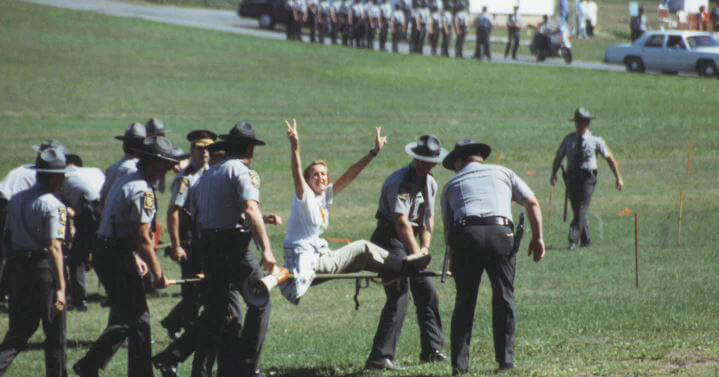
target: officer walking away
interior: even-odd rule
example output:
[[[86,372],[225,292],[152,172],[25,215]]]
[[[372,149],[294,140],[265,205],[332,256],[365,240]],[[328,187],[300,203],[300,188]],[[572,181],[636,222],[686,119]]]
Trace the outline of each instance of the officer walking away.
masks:
[[[398,46],[399,42],[402,36],[406,34],[407,30],[406,31],[405,12],[401,8],[399,4],[395,4],[394,9],[392,13],[391,19],[392,35],[392,53],[399,53]]]
[[[189,209],[188,202],[190,191],[208,168],[210,155],[207,148],[215,142],[217,135],[209,130],[196,130],[189,133],[186,138],[191,144],[190,154],[191,158],[190,164],[175,178],[171,186],[171,198],[167,213],[167,229],[171,243],[169,254],[172,260],[180,264],[182,279],[193,278],[202,271],[201,258],[195,251],[193,245],[199,234],[195,228],[195,222]],[[199,293],[197,285],[192,284],[181,286],[181,300],[160,323],[172,338],[183,329],[187,331],[199,318]]]
[[[266,272],[272,272],[277,266],[265,227],[259,205],[260,178],[256,172],[250,169],[254,156],[255,147],[265,145],[264,141],[257,138],[253,126],[245,121],[237,124],[225,135],[220,135],[222,141],[212,146],[226,151],[225,160],[209,169],[203,176],[197,188],[199,192],[199,224],[201,228],[207,290],[204,310],[200,323],[201,329],[192,369],[192,377],[210,376],[213,356],[221,349],[231,350],[235,365],[231,370],[239,376],[262,376],[259,366],[260,356],[270,318],[271,304],[269,300],[261,305],[249,299],[244,289],[240,291],[248,306],[241,332],[226,328],[224,320],[228,309],[228,296],[262,277],[262,271],[258,262],[248,251],[250,240],[254,237],[262,252],[262,265]]]
[[[123,342],[128,340],[128,376],[152,376],[150,321],[143,280],[149,269],[155,277],[154,288],[166,288],[167,281],[154,250],[152,231],[157,209],[157,202],[153,183],[158,181],[178,162],[174,157],[174,148],[170,141],[163,136],[147,137],[137,152],[139,159],[136,171],[115,184],[106,199],[97,235],[97,244],[93,258],[94,267],[108,295],[110,310],[107,327],[87,352],[72,368],[80,377],[96,377],[100,368],[104,369]]]
[[[508,33],[508,38],[505,50],[504,58],[507,59],[511,50],[513,60],[517,60],[516,53],[519,46],[520,37],[520,33],[522,25],[522,21],[520,16],[518,12],[519,8],[518,6],[515,6],[512,14],[508,16],[506,25]]]
[[[433,167],[443,159],[448,152],[442,147],[438,138],[433,135],[422,135],[418,141],[406,145],[405,152],[413,158],[410,165],[396,171],[390,175],[384,183],[376,216],[378,223],[370,241],[400,257],[429,254],[434,223],[434,204],[437,192],[437,183],[430,173]],[[372,348],[366,364],[367,369],[401,370],[394,360],[401,331],[408,305],[410,290],[415,304],[420,332],[421,362],[439,362],[447,360],[442,352],[443,344],[443,334],[439,309],[438,296],[430,277],[415,276],[396,279],[395,283],[385,285],[386,300],[374,338]]]
[[[455,51],[455,58],[463,58],[463,45],[467,32],[468,16],[466,11],[466,7],[465,3],[461,0],[455,0],[455,17],[454,22],[456,38]]]
[[[451,7],[447,6],[446,5],[441,13],[440,26],[442,36],[441,55],[444,57],[449,57],[449,46],[451,42],[452,33],[453,27],[453,16],[452,12]]]
[[[515,368],[513,347],[516,321],[514,295],[514,282],[518,241],[514,239],[511,205],[512,200],[526,208],[532,229],[529,253],[537,263],[543,258],[545,252],[542,231],[542,219],[540,206],[534,194],[524,181],[508,168],[484,163],[491,152],[490,146],[470,140],[461,140],[443,161],[443,166],[457,173],[445,186],[441,199],[445,241],[451,249],[451,266],[457,292],[451,327],[451,353],[453,376],[468,373],[472,331],[476,304],[482,273],[486,271],[492,286],[492,325],[497,373]]]
[[[105,180],[105,175],[100,169],[91,167],[84,167],[82,158],[76,154],[69,154],[66,156],[68,171],[61,192],[62,201],[74,212],[73,224],[75,230],[69,250],[68,266],[70,278],[69,283],[70,303],[69,308],[81,311],[87,311],[85,279],[85,272],[89,271],[91,254],[93,249],[100,218],[100,192]]]
[[[558,148],[553,163],[550,184],[555,185],[557,181],[557,172],[565,156],[567,160],[567,167],[565,181],[572,209],[573,215],[569,233],[569,250],[574,251],[578,247],[590,247],[592,242],[587,221],[587,215],[591,200],[597,181],[597,154],[605,158],[615,178],[615,186],[620,192],[623,188],[624,183],[620,175],[618,163],[609,150],[608,146],[601,137],[594,135],[588,130],[593,117],[586,108],[580,108],[575,111],[573,119],[576,131],[566,136]]]
[[[493,23],[487,12],[487,7],[484,6],[480,15],[476,17],[475,21],[476,35],[476,47],[474,55],[475,59],[482,60],[482,54],[486,56],[487,60],[491,60],[490,43],[490,39]]]
[[[65,287],[62,245],[65,235],[67,216],[67,209],[54,195],[59,193],[63,185],[66,166],[64,151],[58,148],[49,148],[41,152],[32,168],[36,173],[37,181],[33,186],[13,196],[8,205],[8,216],[5,231],[5,245],[8,249],[8,264],[11,282],[9,305],[9,328],[0,347],[0,376],[4,375],[14,359],[25,346],[41,321],[45,335],[45,376],[66,377],[65,296]]]
[[[100,196],[101,204],[101,208],[104,207],[105,200],[115,182],[119,181],[124,177],[137,171],[137,164],[138,160],[137,152],[142,146],[143,141],[147,135],[145,126],[136,122],[131,124],[122,136],[117,136],[114,138],[123,142],[122,146],[124,154],[121,159],[109,167],[105,172],[105,181],[101,190]]]

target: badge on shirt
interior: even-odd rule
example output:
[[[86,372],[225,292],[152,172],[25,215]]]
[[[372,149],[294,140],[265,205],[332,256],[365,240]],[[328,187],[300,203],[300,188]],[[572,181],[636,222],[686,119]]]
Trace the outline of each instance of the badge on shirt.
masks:
[[[253,170],[250,170],[249,173],[250,179],[253,186],[257,189],[259,189],[261,183],[259,175]]]
[[[59,207],[58,210],[59,217],[59,221],[60,225],[66,225],[67,221],[67,215],[66,208],[64,207]]]
[[[64,225],[58,228],[58,236],[64,238],[65,236],[65,231],[66,229]]]
[[[179,194],[184,194],[187,192],[189,185],[189,178],[185,177],[183,177],[180,183],[179,190],[178,189]]]
[[[155,209],[154,194],[152,191],[146,191],[144,197],[144,202],[143,206],[145,210],[150,211],[151,211]]]

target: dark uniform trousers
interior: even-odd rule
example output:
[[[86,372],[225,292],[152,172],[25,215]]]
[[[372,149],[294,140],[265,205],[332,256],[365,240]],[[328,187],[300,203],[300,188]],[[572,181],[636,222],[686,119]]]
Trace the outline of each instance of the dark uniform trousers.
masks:
[[[171,332],[179,332],[181,328],[186,331],[193,326],[199,320],[200,300],[200,291],[199,284],[184,284],[181,288],[181,300],[160,323]],[[182,246],[186,252],[188,258],[180,262],[181,275],[183,279],[194,278],[202,271],[202,257],[199,253],[194,252],[194,239],[198,237],[193,230],[194,219],[183,210],[181,212],[180,225],[180,241]]]
[[[514,239],[511,228],[498,225],[474,225],[454,230],[448,237],[452,251],[451,266],[457,292],[451,326],[451,359],[453,368],[463,372],[469,368],[469,357],[475,309],[482,273],[486,271],[492,287],[492,325],[494,341],[495,357],[500,366],[513,363],[513,347],[515,327],[514,279],[515,275],[516,256],[512,252]]]
[[[202,252],[205,257],[206,291],[203,299],[205,308],[200,321],[198,343],[192,367],[192,377],[206,377],[211,375],[212,362],[220,349],[229,352],[227,369],[236,376],[252,376],[259,367],[259,359],[270,319],[271,301],[262,306],[252,306],[245,296],[251,283],[262,278],[262,272],[259,263],[247,250],[251,238],[250,234],[232,230],[221,231],[202,231]],[[243,326],[227,326],[231,306],[231,297],[239,293],[244,297],[248,307]],[[236,321],[241,322],[241,314],[238,309]]]
[[[596,170],[579,170],[568,172],[567,183],[568,194],[573,213],[573,219],[570,225],[569,240],[570,243],[579,243],[584,246],[591,245],[591,238],[587,221],[587,215],[591,200],[597,181],[597,174]]]
[[[376,31],[377,31],[378,19],[375,18],[373,23],[368,19],[366,25],[367,23],[366,29],[367,27],[366,36],[366,45],[365,47],[369,49],[373,49],[374,47],[374,42]],[[373,28],[372,24],[376,25]]]
[[[85,278],[87,267],[87,262],[95,244],[96,237],[95,235],[99,225],[99,200],[91,203],[85,203],[80,209],[75,221],[76,234],[73,241],[69,257],[69,288],[71,300],[74,305],[78,305],[86,300],[86,293]]]
[[[441,32],[442,36],[441,55],[445,57],[449,57],[449,47],[451,39],[451,30],[450,32],[446,32],[444,28],[445,27],[440,27]]]
[[[463,46],[467,31],[467,29],[466,25],[463,25],[459,27],[459,34],[458,32],[456,36],[455,49],[455,57],[460,58],[464,57],[463,56]]]
[[[384,286],[387,299],[382,311],[368,361],[376,361],[382,358],[394,359],[409,301],[409,292],[411,292],[416,309],[417,319],[420,331],[420,344],[422,353],[426,354],[436,350],[441,350],[444,344],[442,327],[439,309],[438,296],[430,277],[400,277],[395,279],[389,278],[383,278],[385,283],[393,282]],[[372,236],[372,242],[401,258],[408,256],[404,245],[397,237],[391,225],[379,225]]]
[[[7,213],[7,206],[8,202],[5,198],[0,198],[0,298],[1,298],[8,294],[9,279],[6,272],[7,258],[5,252],[10,249],[5,243],[10,241],[5,239],[5,224]]]
[[[394,53],[398,53],[398,48],[399,40],[401,39],[402,35],[402,26],[399,22],[393,21],[392,22],[394,23],[395,27],[394,31],[392,33],[392,52]]]
[[[504,53],[505,59],[509,54],[511,49],[511,55],[513,59],[516,59],[517,50],[519,46],[520,34],[520,29],[512,27],[513,28],[508,28],[508,38],[507,43],[505,49],[505,55]]]
[[[434,27],[434,32],[429,32],[428,35],[430,41],[431,49],[431,53],[433,56],[437,55],[437,49],[439,40],[440,32],[440,26],[439,26],[435,24]]]
[[[132,377],[154,376],[151,361],[151,342],[150,317],[142,278],[139,274],[132,251],[134,250],[133,244],[130,240],[97,238],[97,247],[93,256],[93,265],[99,278],[107,293],[110,309],[108,325],[83,358],[77,362],[76,366],[86,370],[104,369],[126,338],[128,342],[128,375]]]
[[[56,298],[55,293],[57,285],[54,280],[52,267],[47,252],[38,251],[21,257],[17,256],[9,258],[7,266],[11,281],[9,300],[9,328],[0,347],[0,376],[3,376],[18,353],[23,350],[41,321],[46,338],[45,343],[45,376],[50,377],[66,377],[66,319],[65,312],[58,313],[52,308]]]
[[[380,21],[381,22],[379,26],[379,49],[382,51],[386,51],[386,45],[388,34],[389,28],[389,24],[390,20],[387,18],[381,18]]]
[[[491,59],[490,44],[490,30],[480,27],[476,28],[476,37],[475,58],[481,60],[483,54],[488,58],[486,59]]]

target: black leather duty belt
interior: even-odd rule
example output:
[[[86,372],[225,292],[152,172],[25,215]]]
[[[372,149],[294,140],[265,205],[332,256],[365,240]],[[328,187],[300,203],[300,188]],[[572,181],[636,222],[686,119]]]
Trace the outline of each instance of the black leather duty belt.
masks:
[[[500,216],[481,217],[475,216],[468,216],[454,223],[457,228],[476,225],[482,226],[491,225],[496,225],[505,226],[513,229],[513,225],[512,221],[507,218]]]

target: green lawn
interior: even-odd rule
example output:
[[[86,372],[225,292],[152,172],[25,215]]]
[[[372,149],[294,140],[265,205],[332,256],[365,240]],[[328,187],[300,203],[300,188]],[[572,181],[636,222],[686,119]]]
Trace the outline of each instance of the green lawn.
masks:
[[[329,237],[369,238],[381,184],[389,173],[409,162],[403,147],[422,133],[433,132],[450,148],[457,139],[471,137],[493,145],[495,158],[524,177],[540,199],[544,212],[548,257],[538,265],[523,256],[518,260],[517,289],[518,321],[516,346],[517,376],[715,376],[719,374],[719,269],[717,262],[719,193],[716,170],[719,166],[716,97],[719,81],[684,77],[646,76],[541,67],[492,65],[286,43],[5,1],[0,2],[0,127],[4,143],[0,155],[0,175],[35,158],[29,146],[52,136],[83,156],[87,164],[105,168],[122,154],[114,137],[131,122],[159,116],[172,131],[169,137],[186,149],[185,133],[199,127],[225,132],[238,120],[250,120],[268,145],[258,150],[254,167],[262,177],[262,208],[288,217],[291,199],[289,148],[282,119],[295,117],[299,120],[304,159],[328,158],[335,177],[371,147],[373,127],[382,125],[390,143],[353,186],[336,199]],[[360,311],[353,311],[354,282],[340,281],[315,286],[296,308],[274,292],[273,312],[262,364],[280,376],[332,376],[357,375],[366,358],[385,296],[378,285],[363,291]],[[566,225],[561,222],[563,189],[549,187],[549,166],[561,138],[573,129],[568,119],[580,104],[598,115],[592,130],[606,139],[620,163],[627,190],[615,192],[609,169],[603,163],[590,217],[596,246],[577,253],[566,253]],[[68,314],[69,365],[79,359],[107,322],[107,312],[94,302],[89,312]],[[484,284],[480,294],[473,341],[472,371],[481,376],[494,369],[488,289]],[[399,363],[412,367],[400,376],[444,376],[450,373],[449,365],[418,365],[419,341],[414,313],[408,315],[398,354]],[[42,335],[37,332],[32,350],[18,356],[7,376],[33,377],[43,374]],[[156,351],[169,343],[158,323],[176,301],[174,287],[163,297],[150,299]],[[632,218],[617,216],[625,207],[640,213],[641,251],[641,288],[634,288],[634,246]],[[447,341],[454,296],[453,283],[437,284]],[[126,354],[123,348],[102,376],[126,376]],[[678,192],[687,193],[682,231],[683,245],[677,246]],[[269,229],[276,256],[280,257],[285,226]],[[433,270],[441,268],[443,242],[438,235],[433,241]],[[686,175],[687,145],[694,143],[692,176]],[[434,174],[441,186],[451,175],[439,167]],[[169,259],[162,259],[165,268],[177,277],[178,271]],[[180,376],[189,376],[190,362],[181,366]],[[0,316],[0,334],[7,328],[6,316]],[[167,195],[160,198],[161,208],[166,208]],[[98,292],[93,278],[90,293]]]

